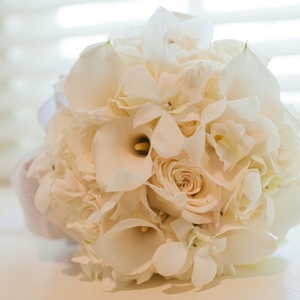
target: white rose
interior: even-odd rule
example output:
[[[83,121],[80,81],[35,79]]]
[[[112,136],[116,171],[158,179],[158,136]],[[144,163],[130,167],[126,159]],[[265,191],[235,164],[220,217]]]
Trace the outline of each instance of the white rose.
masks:
[[[149,186],[154,193],[149,193],[149,200],[150,206],[157,208],[172,216],[177,217],[181,216],[192,223],[204,223],[214,221],[216,224],[218,219],[214,220],[212,212],[216,212],[217,217],[222,204],[222,188],[208,178],[200,168],[194,165],[192,161],[188,159],[186,155],[182,154],[178,156],[168,159],[156,158],[154,162],[154,174],[150,179]]]

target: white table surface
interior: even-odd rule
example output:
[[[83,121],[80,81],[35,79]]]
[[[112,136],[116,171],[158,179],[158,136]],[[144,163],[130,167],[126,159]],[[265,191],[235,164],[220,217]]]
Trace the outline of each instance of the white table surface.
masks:
[[[238,268],[236,276],[217,277],[211,284],[201,289],[195,288],[189,283],[183,283],[176,280],[168,281],[162,280],[159,276],[155,276],[148,282],[138,286],[132,285],[121,291],[113,292],[103,292],[99,283],[88,281],[82,274],[78,265],[70,262],[70,258],[76,250],[76,246],[68,244],[65,240],[47,240],[36,236],[27,230],[25,224],[20,205],[13,191],[8,188],[0,188],[0,300],[7,300],[92,300],[96,299],[121,300],[176,299],[194,300],[192,299],[207,300],[285,300],[300,300],[300,226],[293,228],[277,251],[268,259],[253,266]]]

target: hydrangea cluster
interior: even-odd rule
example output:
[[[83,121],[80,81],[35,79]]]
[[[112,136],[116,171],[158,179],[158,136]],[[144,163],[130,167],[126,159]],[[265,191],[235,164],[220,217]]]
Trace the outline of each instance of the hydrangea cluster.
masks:
[[[90,46],[84,50],[68,74],[61,77],[55,88],[56,111],[46,126],[45,147],[30,166],[29,175],[37,178],[39,185],[35,197],[35,205],[42,212],[48,211],[48,218],[79,243],[79,250],[72,260],[80,263],[84,272],[91,278],[100,279],[110,288],[127,284],[135,280],[138,284],[149,280],[154,273],[170,278],[189,280],[197,287],[207,284],[218,275],[234,273],[234,266],[255,263],[271,255],[277,248],[276,236],[283,236],[296,222],[297,214],[292,207],[299,206],[297,195],[300,165],[299,154],[299,139],[292,125],[292,117],[281,103],[279,85],[266,66],[266,60],[257,55],[247,44],[233,40],[212,41],[212,23],[205,17],[177,16],[160,7],[149,20],[145,27],[132,29],[123,38]]]

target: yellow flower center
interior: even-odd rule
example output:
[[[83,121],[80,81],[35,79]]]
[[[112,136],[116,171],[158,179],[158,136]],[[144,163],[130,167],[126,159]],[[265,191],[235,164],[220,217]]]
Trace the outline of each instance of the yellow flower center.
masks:
[[[150,143],[148,142],[140,142],[142,143],[138,143],[134,145],[134,149],[138,151],[147,152],[149,151],[150,147]]]
[[[135,143],[134,145],[134,149],[138,152],[138,154],[144,155],[144,156],[148,155],[148,153],[150,149],[150,142],[148,138],[146,137],[140,137],[137,141],[136,145]]]
[[[141,226],[141,228],[140,228],[142,232],[147,232],[149,228],[148,226]]]

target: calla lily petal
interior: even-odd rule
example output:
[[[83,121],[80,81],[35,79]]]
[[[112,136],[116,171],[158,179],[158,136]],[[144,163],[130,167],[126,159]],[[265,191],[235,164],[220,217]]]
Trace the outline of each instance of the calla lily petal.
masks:
[[[144,156],[137,153],[134,149],[134,145],[138,137],[133,134],[133,127],[131,119],[128,117],[119,117],[104,124],[96,133],[92,147],[92,154],[96,170],[96,180],[102,192],[121,191],[127,191],[135,189],[145,182],[152,174],[152,161],[150,155]]]
[[[66,78],[64,89],[66,97],[70,105],[71,109],[76,110],[95,108],[103,107],[109,99],[113,98],[117,92],[120,79],[124,71],[124,66],[121,59],[109,42],[105,43],[101,43],[90,46],[84,50]]]
[[[164,240],[164,234],[155,226],[153,224],[141,219],[126,219],[116,224],[113,228],[108,231],[95,242],[92,246],[95,252],[109,265],[118,272],[129,275],[141,273],[148,269],[152,263],[152,258],[159,246],[163,244]],[[140,227],[147,227],[147,231],[143,232]]]
[[[267,68],[261,60],[246,46],[243,52],[236,57],[224,68],[220,78],[220,88],[223,95],[229,100],[234,100],[251,96],[257,96],[260,101],[263,115],[272,116],[279,106],[280,100],[280,91],[278,82],[274,76]]]

